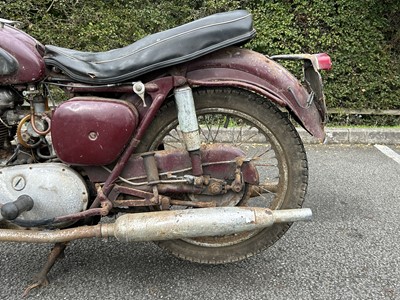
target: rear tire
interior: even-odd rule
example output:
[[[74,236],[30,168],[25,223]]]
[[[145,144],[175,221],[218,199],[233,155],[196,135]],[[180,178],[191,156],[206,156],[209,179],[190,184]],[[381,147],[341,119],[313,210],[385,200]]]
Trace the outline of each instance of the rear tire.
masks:
[[[252,156],[253,146],[260,157],[254,164],[260,164],[257,168],[261,178],[265,174],[270,177],[266,179],[272,188],[266,193],[260,193],[260,197],[249,198],[253,187],[247,186],[247,192],[236,205],[268,207],[272,209],[301,208],[306,193],[308,178],[308,168],[305,150],[297,131],[287,117],[270,102],[259,95],[245,90],[224,87],[193,90],[196,109],[201,130],[202,142],[219,142],[219,135],[228,128],[234,132],[231,144],[249,151],[248,156]],[[287,230],[292,225],[287,223],[274,225],[265,229],[231,236],[159,241],[158,245],[170,253],[180,258],[195,262],[211,264],[218,264],[237,261],[251,256],[273,245]],[[168,146],[168,137],[177,136],[177,117],[175,103],[171,101],[162,107],[138,148],[138,153],[158,149],[160,144]],[[213,128],[207,122],[211,120]]]

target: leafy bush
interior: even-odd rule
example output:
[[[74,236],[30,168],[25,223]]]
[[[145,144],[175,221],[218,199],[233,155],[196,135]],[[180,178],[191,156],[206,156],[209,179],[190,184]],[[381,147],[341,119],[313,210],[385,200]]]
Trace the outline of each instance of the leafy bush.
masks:
[[[302,52],[326,52],[330,54],[334,63],[332,71],[323,74],[325,82],[327,100],[330,107],[396,109],[400,109],[400,62],[398,53],[399,47],[395,38],[399,39],[399,29],[395,30],[390,29],[394,21],[398,22],[400,7],[399,1],[353,1],[339,0],[335,1],[315,0],[311,5],[309,1],[261,1],[259,5],[253,9],[259,36],[252,44],[253,48],[263,53]]]
[[[288,53],[315,52],[326,52],[330,54],[334,62],[333,71],[323,73],[325,83],[328,106],[350,108],[400,109],[400,20],[400,2],[396,0],[316,0],[312,1],[298,0],[235,0],[185,0],[127,1],[105,0],[80,1],[76,0],[6,0],[0,2],[0,17],[21,21],[26,25],[22,28],[45,44],[51,44],[88,51],[103,51],[127,45],[151,33],[167,29],[216,12],[245,8],[253,13],[258,35],[248,46],[267,55]]]

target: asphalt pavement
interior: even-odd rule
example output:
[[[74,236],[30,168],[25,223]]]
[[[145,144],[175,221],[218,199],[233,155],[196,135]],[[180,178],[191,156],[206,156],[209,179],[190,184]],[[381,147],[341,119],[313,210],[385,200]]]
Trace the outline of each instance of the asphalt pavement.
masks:
[[[312,209],[314,217],[312,222],[296,223],[279,241],[265,252],[244,261],[226,265],[210,266],[191,263],[177,259],[166,254],[152,243],[125,244],[112,240],[89,240],[74,242],[67,248],[65,258],[57,263],[49,276],[51,282],[49,286],[31,292],[29,299],[232,299],[400,299],[400,164],[393,158],[400,154],[400,143],[395,141],[384,146],[395,154],[392,158],[372,144],[358,145],[344,143],[323,145],[306,144],[309,161],[310,176],[308,192],[304,206]],[[0,299],[20,299],[23,291],[34,273],[42,267],[50,250],[50,245],[40,245],[0,243]]]

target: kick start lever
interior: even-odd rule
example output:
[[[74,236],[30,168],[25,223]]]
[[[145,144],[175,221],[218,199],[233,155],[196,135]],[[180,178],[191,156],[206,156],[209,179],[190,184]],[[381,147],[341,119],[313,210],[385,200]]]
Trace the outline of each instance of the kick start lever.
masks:
[[[1,208],[1,214],[4,219],[11,221],[15,219],[21,214],[26,211],[28,211],[32,209],[34,205],[33,199],[30,196],[26,195],[21,195],[15,201],[4,204]]]

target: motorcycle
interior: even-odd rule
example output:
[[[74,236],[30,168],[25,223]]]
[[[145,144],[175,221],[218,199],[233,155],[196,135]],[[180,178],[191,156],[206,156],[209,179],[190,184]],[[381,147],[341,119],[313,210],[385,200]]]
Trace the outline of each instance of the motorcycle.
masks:
[[[327,118],[320,70],[329,70],[332,62],[326,53],[267,56],[241,47],[255,36],[251,15],[243,9],[209,16],[175,28],[148,36],[126,47],[99,53],[82,52],[50,45],[45,46],[16,27],[14,21],[0,19],[0,149],[1,153],[0,186],[0,242],[55,243],[46,264],[25,292],[48,283],[47,274],[70,241],[91,238],[115,238],[121,241],[153,241],[168,252],[180,258],[198,263],[219,264],[242,260],[272,245],[285,233],[293,222],[311,219],[311,209],[301,208],[306,193],[308,174],[306,153],[299,135],[289,119],[289,114],[314,137],[324,140],[324,124]],[[304,77],[303,84],[280,64],[278,60],[299,60],[303,62]],[[63,90],[62,101],[54,101],[55,88]],[[113,217],[115,221],[104,221],[105,217]]]

